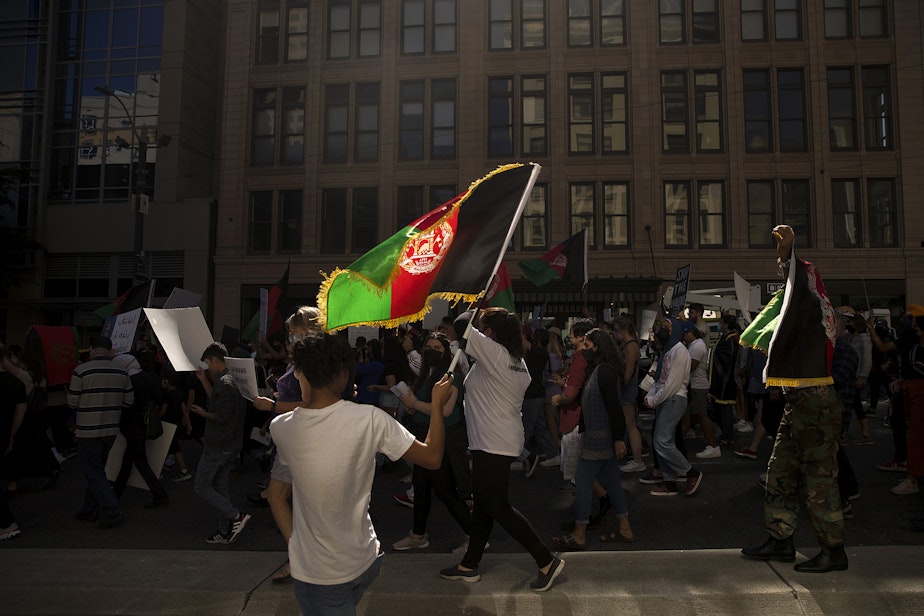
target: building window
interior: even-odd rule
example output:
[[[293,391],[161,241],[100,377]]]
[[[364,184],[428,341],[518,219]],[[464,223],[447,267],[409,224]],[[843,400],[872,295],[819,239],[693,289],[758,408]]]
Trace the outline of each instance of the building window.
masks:
[[[514,137],[513,132],[514,126],[513,121],[513,79],[509,77],[489,78],[488,121],[489,125],[488,156],[509,156],[513,154]]]
[[[570,225],[570,231],[569,236],[577,233],[584,228],[588,229],[588,241],[591,248],[596,247],[596,239],[594,221],[595,185],[591,183],[573,183],[569,185]]]
[[[349,0],[330,0],[329,5],[328,38],[328,59],[350,58],[351,46],[351,30],[352,8]]]
[[[869,228],[869,243],[871,247],[897,247],[897,233],[896,224],[898,217],[895,195],[895,183],[893,179],[868,179],[867,216]]]
[[[270,165],[274,164],[276,113],[276,103],[277,95],[276,88],[270,89],[259,89],[254,91],[252,131],[251,164],[256,165]]]
[[[698,217],[699,225],[698,230],[700,247],[721,247],[725,245],[724,232],[724,182],[710,181],[697,181],[698,199]]]
[[[593,44],[591,0],[568,0],[568,47],[592,46]]]
[[[397,228],[403,228],[424,214],[423,196],[424,192],[424,186],[398,186],[397,191],[396,218]]]
[[[720,71],[702,71],[694,73],[695,83],[694,87],[697,152],[721,152],[723,148],[722,134]]]
[[[489,29],[490,33],[489,44],[491,50],[513,49],[513,0],[490,0]]]
[[[325,254],[342,254],[346,252],[347,208],[347,188],[330,188],[322,190],[322,196],[320,230],[320,253]]]
[[[350,250],[354,253],[363,253],[374,247],[378,242],[378,189],[375,187],[353,188],[352,218],[349,227],[351,231],[351,241]]]
[[[860,183],[856,180],[832,180],[832,204],[834,223],[834,245],[839,248],[856,247],[861,244],[860,231],[860,207],[858,191]]]
[[[629,215],[628,182],[603,182],[604,246],[606,248],[625,248],[630,246],[629,230],[630,226]]]
[[[431,81],[432,114],[431,119],[431,159],[450,159],[455,158],[456,117],[456,79],[440,79]]]
[[[767,20],[765,0],[741,0],[741,35],[742,41],[763,41],[767,40]]]
[[[268,191],[250,192],[249,240],[248,250],[252,253],[267,253],[271,251],[272,245],[272,229],[273,191]]]
[[[256,64],[278,64],[279,56],[279,8],[261,9],[258,18],[258,28],[256,49],[257,53]]]
[[[800,0],[775,0],[774,13],[774,22],[775,38],[778,41],[793,40],[801,40],[802,36],[801,31],[801,11]]]
[[[825,37],[829,39],[842,38],[848,38],[852,36],[851,21],[851,14],[850,0],[824,0],[824,19]]]
[[[282,151],[280,157],[280,161],[285,164],[299,164],[304,162],[304,148],[305,114],[306,95],[304,87],[283,88],[283,106]]]
[[[457,34],[456,15],[456,0],[434,0],[434,7],[433,31],[432,40],[432,48],[434,53],[447,53],[456,51],[456,38]]]
[[[771,112],[769,70],[757,69],[759,70],[744,70],[743,75],[745,130],[745,144],[747,152],[752,153],[769,152],[773,150],[771,123]]]
[[[659,8],[659,18],[660,40],[661,44],[668,43],[682,43],[685,41],[684,34],[684,0],[658,0]]]
[[[780,151],[784,152],[807,151],[806,132],[806,118],[804,96],[804,82],[802,69],[778,69],[777,76],[779,136]]]
[[[574,154],[594,153],[594,75],[569,75],[569,153]]]
[[[371,57],[380,55],[381,45],[381,4],[377,1],[359,2],[358,45],[358,57]]]
[[[792,227],[795,233],[796,237],[803,238],[801,245],[807,248],[812,247],[812,238],[810,184],[808,180],[789,180],[783,179],[781,183],[781,202],[782,224],[786,224]]]
[[[752,180],[747,182],[748,245],[753,248],[768,248],[774,245],[771,234],[773,227],[780,223],[792,226],[800,242],[800,246],[811,247],[810,203],[809,184],[808,180],[782,180],[781,203],[777,207],[776,200],[776,183],[772,180]]]
[[[886,20],[886,4],[884,0],[859,0],[858,12],[859,33],[861,37],[883,37],[887,35]]]
[[[665,246],[670,247],[692,247],[692,240],[690,234],[690,181],[664,182]]]
[[[625,32],[625,4],[624,0],[601,0],[600,17],[600,42],[602,46],[612,46],[623,45],[626,43]]]
[[[662,126],[663,141],[662,148],[665,153],[690,153],[687,80],[685,72],[662,72],[661,77]]]
[[[852,68],[828,68],[827,73],[828,95],[828,114],[830,147],[832,151],[857,149],[855,99],[853,72]]]
[[[520,224],[520,249],[525,250],[544,250],[548,247],[547,224],[548,196],[547,184],[535,184],[524,209]]]
[[[286,60],[290,62],[307,60],[308,54],[308,6],[290,7],[288,11],[287,24]]]
[[[717,6],[717,0],[692,0],[693,43],[718,43],[720,39]]]
[[[274,191],[256,191],[250,193],[250,207],[248,245],[248,252],[255,253],[297,254],[301,249],[302,215],[303,190],[281,190],[276,195],[278,202],[274,211]]]
[[[864,146],[866,150],[892,150],[891,110],[889,72],[888,67],[861,67],[861,74],[863,93]]]
[[[354,162],[374,162],[378,160],[379,138],[379,83],[358,83],[356,87],[355,147]]]
[[[774,182],[770,180],[764,181],[747,181],[747,215],[749,248],[768,248],[773,246],[771,231],[776,225],[774,198]]]
[[[279,192],[279,209],[277,229],[277,253],[299,253],[301,248],[303,190],[285,190]]]
[[[627,106],[628,102],[627,77],[626,73],[614,73],[601,75],[602,107],[602,145],[603,153],[628,153],[627,130]]]
[[[399,105],[400,109],[399,124],[399,160],[423,160],[424,110],[424,82],[420,80],[400,82],[399,91]]]
[[[521,0],[521,49],[533,49],[544,48],[546,44],[545,39],[545,0]]]
[[[425,4],[424,0],[403,0],[402,21],[402,54],[422,54],[425,50]]]
[[[325,90],[325,118],[324,163],[346,163],[348,159],[349,129],[349,109],[350,87],[347,83],[337,85],[326,85]]]
[[[543,76],[528,76],[522,78],[522,151],[524,155],[547,155],[546,80]]]

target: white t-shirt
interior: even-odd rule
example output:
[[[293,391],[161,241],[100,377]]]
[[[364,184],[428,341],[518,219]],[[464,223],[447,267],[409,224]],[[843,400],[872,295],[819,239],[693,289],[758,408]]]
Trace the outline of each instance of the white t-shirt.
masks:
[[[707,367],[708,363],[708,348],[703,339],[695,339],[688,347],[691,360],[700,362],[692,372],[690,379],[690,385],[692,389],[709,389],[709,384]]]
[[[364,572],[376,558],[381,549],[368,512],[375,469],[375,454],[380,451],[394,461],[402,457],[414,442],[414,436],[385,412],[371,405],[361,405],[348,401],[340,401],[322,409],[297,408],[274,419],[270,427],[280,461],[291,469],[293,480],[293,533],[288,547],[292,576],[300,581],[320,585],[331,585],[349,582]]]
[[[464,408],[470,449],[500,455],[518,457],[523,450],[524,434],[521,413],[523,398],[531,379],[524,359],[515,360],[503,346],[473,328],[469,335],[466,352],[476,360],[472,366],[465,381]]]

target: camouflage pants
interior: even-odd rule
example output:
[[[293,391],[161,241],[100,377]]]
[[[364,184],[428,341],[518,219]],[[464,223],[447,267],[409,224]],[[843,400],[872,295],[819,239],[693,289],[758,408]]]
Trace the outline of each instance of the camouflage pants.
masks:
[[[769,463],[767,485],[765,496],[765,524],[770,534],[778,539],[784,539],[792,535],[797,525],[801,501],[804,497],[815,536],[821,546],[834,547],[844,544],[845,530],[837,481],[838,469],[836,459],[843,407],[831,385],[790,389],[786,394],[787,402]]]

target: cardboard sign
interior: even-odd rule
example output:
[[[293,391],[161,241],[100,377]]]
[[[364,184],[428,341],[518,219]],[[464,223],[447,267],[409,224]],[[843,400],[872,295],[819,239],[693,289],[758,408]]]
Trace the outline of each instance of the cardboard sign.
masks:
[[[367,341],[375,339],[378,339],[379,333],[379,328],[372,326],[353,326],[348,328],[348,338],[351,347],[356,347],[357,338],[361,336],[366,338]]]
[[[174,434],[178,426],[162,420],[163,434],[157,439],[146,441],[146,457],[155,476],[160,476]],[[110,450],[105,467],[106,478],[110,481],[115,481],[119,473],[126,446],[125,436],[119,434]],[[148,486],[133,464],[127,485],[148,490]]]
[[[202,295],[195,293],[176,287],[174,287],[170,295],[163,306],[164,309],[185,308],[198,307],[202,299]]]
[[[115,323],[110,337],[113,345],[112,349],[114,354],[131,352],[136,331],[141,317],[142,309],[138,308],[129,312],[117,315]]]
[[[678,269],[676,274],[671,301],[669,308],[669,314],[672,316],[677,316],[684,310],[686,303],[686,296],[688,291],[690,278],[691,266],[689,264]]]
[[[233,377],[241,394],[250,401],[252,401],[259,396],[255,364],[253,358],[243,358],[225,357],[224,359],[227,365],[229,374]]]
[[[196,308],[162,309],[145,308],[145,313],[156,335],[174,370],[181,372],[186,371],[195,371],[203,367],[200,359],[205,349],[214,341],[200,309]]]

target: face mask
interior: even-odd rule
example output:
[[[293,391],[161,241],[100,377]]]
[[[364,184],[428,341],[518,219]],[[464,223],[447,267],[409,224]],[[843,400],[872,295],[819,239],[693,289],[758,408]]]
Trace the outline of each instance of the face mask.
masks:
[[[569,357],[569,359],[573,357],[574,351],[569,349],[570,350],[567,350],[565,354],[568,359]]]
[[[424,352],[423,357],[427,364],[432,366],[439,362],[442,357],[443,353],[440,351],[433,349],[426,349]]]

